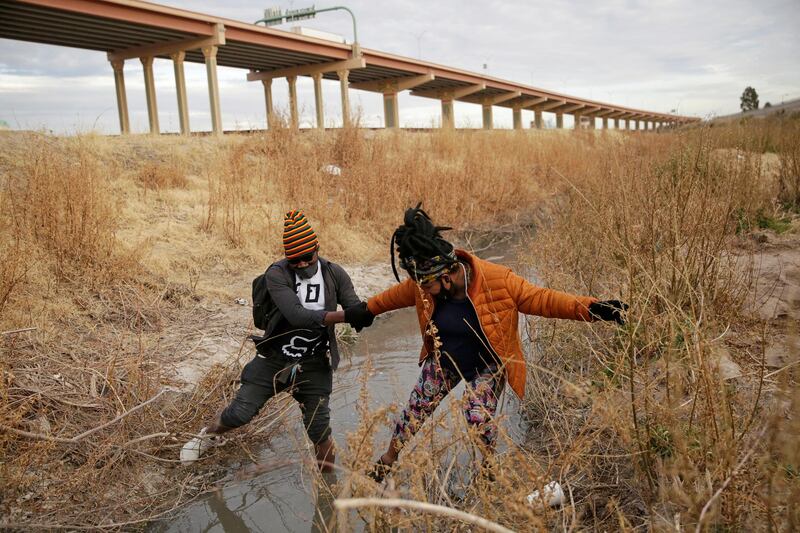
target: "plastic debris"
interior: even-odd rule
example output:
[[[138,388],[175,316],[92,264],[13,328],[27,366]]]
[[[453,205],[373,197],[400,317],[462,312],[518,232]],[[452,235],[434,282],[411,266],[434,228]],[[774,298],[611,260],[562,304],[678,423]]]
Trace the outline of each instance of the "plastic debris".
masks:
[[[244,306],[248,304],[248,300],[247,300],[243,298],[238,298],[234,300],[236,304],[238,304]]]
[[[564,500],[564,493],[559,483],[555,481],[552,481],[542,488],[541,496],[539,490],[534,491],[527,496],[528,503],[532,505],[544,501],[551,507],[562,505]]]
[[[321,170],[326,173],[331,174],[329,175],[339,176],[343,173],[340,167],[332,164],[328,164],[330,165],[323,166]]]

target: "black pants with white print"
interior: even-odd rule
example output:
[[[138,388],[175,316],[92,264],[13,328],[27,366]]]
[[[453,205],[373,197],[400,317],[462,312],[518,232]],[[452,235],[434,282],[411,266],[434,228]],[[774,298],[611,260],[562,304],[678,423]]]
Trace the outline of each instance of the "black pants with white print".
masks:
[[[332,389],[332,370],[326,357],[320,356],[302,360],[293,373],[294,362],[277,355],[257,356],[244,366],[241,377],[241,385],[233,401],[226,407],[221,416],[221,422],[224,426],[232,428],[239,427],[251,421],[270,398],[283,391],[287,391],[300,403],[305,428],[311,441],[315,444],[325,441],[330,435],[330,417],[329,400]]]

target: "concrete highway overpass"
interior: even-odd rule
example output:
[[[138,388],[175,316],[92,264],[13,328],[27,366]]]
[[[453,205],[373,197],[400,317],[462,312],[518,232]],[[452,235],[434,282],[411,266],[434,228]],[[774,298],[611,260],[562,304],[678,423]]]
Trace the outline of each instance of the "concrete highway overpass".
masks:
[[[268,124],[274,120],[272,80],[286,78],[289,89],[290,123],[298,128],[297,76],[310,76],[314,81],[316,126],[323,129],[322,79],[337,80],[340,84],[343,122],[350,124],[349,89],[356,89],[383,93],[385,127],[399,127],[398,92],[410,90],[412,95],[441,100],[441,126],[454,128],[454,100],[482,105],[483,129],[493,128],[493,106],[512,108],[514,129],[522,129],[522,111],[533,111],[535,128],[543,128],[543,113],[554,113],[557,127],[562,128],[564,114],[573,115],[575,127],[595,128],[599,120],[603,128],[652,129],[687,124],[701,119],[636,109],[571,96],[463,70],[350,45],[136,0],[0,0],[0,38],[4,38],[100,51],[106,53],[114,74],[121,133],[130,133],[124,71],[126,61],[139,60],[143,65],[150,132],[160,133],[153,69],[154,57],[170,59],[174,65],[181,133],[190,133],[189,115],[183,62],[205,63],[206,67],[213,132],[222,134],[217,65],[248,70],[243,80],[263,83]]]

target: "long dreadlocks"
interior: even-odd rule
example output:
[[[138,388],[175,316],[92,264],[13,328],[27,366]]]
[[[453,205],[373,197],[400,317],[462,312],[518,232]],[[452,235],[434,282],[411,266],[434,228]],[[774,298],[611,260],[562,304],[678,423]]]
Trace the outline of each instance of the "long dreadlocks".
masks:
[[[390,247],[391,260],[393,272],[397,280],[401,281],[395,264],[395,250],[399,256],[400,266],[409,272],[414,280],[424,282],[424,279],[434,275],[457,263],[453,245],[444,239],[439,232],[453,229],[445,226],[435,226],[426,212],[421,210],[421,202],[414,208],[410,208],[405,211],[403,224],[396,229],[392,236]]]

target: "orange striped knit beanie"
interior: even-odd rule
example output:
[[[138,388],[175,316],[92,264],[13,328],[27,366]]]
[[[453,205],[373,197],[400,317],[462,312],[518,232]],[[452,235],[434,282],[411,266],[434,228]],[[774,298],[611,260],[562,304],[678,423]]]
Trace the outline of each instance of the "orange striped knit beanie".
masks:
[[[293,259],[314,251],[318,245],[318,240],[316,234],[309,224],[305,216],[301,210],[291,210],[286,213],[284,219],[283,242],[286,258]]]

